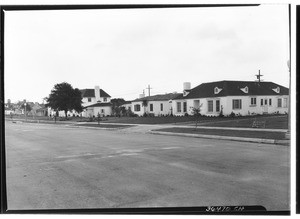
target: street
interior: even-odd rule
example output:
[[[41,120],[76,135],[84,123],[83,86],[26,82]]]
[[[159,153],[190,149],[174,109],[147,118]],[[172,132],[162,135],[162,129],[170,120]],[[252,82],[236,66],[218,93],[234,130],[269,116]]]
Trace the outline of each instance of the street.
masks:
[[[114,130],[101,130],[69,127],[62,125],[14,123],[6,121],[5,129],[8,210],[33,209],[64,209],[87,208],[123,208],[146,207],[167,207],[239,205],[262,205],[268,210],[289,210],[290,184],[290,148],[286,146],[220,140],[157,135],[126,131],[126,129]]]

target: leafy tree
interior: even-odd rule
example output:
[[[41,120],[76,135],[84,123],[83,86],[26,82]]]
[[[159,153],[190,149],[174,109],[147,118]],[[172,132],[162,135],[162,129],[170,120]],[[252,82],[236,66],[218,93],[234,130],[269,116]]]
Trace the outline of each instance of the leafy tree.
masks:
[[[111,99],[112,109],[112,113],[117,116],[119,116],[121,111],[121,107],[124,103],[125,104],[126,101],[122,98],[114,98],[116,99]]]
[[[75,89],[69,84],[65,82],[62,83],[58,84],[57,83],[54,87],[51,91],[51,92],[48,98],[46,98],[47,104],[45,106],[50,107],[56,111],[61,111],[62,109],[65,113],[66,118],[67,116],[67,112],[73,110],[74,110],[79,113],[82,111],[82,98],[80,90],[76,88]]]
[[[191,107],[192,111],[192,114],[195,118],[196,125],[195,123],[196,128],[197,128],[200,116],[201,116],[201,112],[200,114],[201,110],[202,104],[198,107]]]
[[[127,115],[128,113],[125,107],[123,105],[121,108],[120,106],[120,111],[122,115]]]

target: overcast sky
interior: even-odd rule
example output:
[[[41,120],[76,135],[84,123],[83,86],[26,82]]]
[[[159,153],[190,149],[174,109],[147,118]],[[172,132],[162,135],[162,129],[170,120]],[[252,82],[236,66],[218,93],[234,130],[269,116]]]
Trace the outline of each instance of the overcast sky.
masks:
[[[47,96],[56,83],[69,82],[74,88],[85,89],[98,85],[114,98],[123,98],[128,101],[137,98],[146,88],[148,84],[152,87],[151,94],[160,94],[177,91],[182,92],[184,82],[191,82],[192,88],[202,83],[223,80],[242,80],[253,81],[260,68],[264,81],[272,81],[281,85],[288,87],[289,75],[287,64],[289,57],[288,14],[288,5],[264,5],[256,7],[194,8],[88,10],[50,11],[5,11],[5,100],[10,99],[14,102],[25,99],[41,103],[43,98]]]

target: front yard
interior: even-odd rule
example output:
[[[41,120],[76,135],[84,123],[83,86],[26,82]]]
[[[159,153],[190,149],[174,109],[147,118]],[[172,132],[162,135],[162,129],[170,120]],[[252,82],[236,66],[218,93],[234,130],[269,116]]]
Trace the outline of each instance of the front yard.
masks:
[[[227,117],[220,118],[218,117],[200,117],[198,124],[200,126],[225,127],[235,127],[248,128],[252,128],[253,122],[256,121],[262,121],[266,123],[264,128],[269,129],[288,129],[288,115],[263,115],[265,116],[233,117],[235,118]],[[186,116],[178,117],[172,116],[174,117],[119,117],[121,118],[115,117],[106,117],[104,123],[114,123],[137,124],[172,124],[181,125],[179,124],[186,125],[195,125],[195,117],[191,116]]]
[[[232,117],[222,117],[224,118],[216,117],[200,117],[198,122],[198,126],[225,127],[231,127],[252,128],[253,122],[256,121],[261,121],[265,123],[265,129],[288,129],[288,115],[257,115],[259,116],[254,116]],[[167,117],[107,117],[101,118],[101,124],[115,123],[130,124],[167,124],[184,125],[188,125],[195,126],[195,117],[191,116],[183,116],[179,117],[173,116]],[[56,118],[56,124],[65,123],[74,123],[87,122],[92,121],[97,122],[97,118],[91,119],[92,118],[76,117],[68,117],[67,119],[63,117]],[[55,123],[54,118],[48,117],[32,117],[27,116],[27,122],[54,123]],[[9,116],[5,116],[6,120],[11,121],[25,121],[25,116],[13,116],[12,120]]]

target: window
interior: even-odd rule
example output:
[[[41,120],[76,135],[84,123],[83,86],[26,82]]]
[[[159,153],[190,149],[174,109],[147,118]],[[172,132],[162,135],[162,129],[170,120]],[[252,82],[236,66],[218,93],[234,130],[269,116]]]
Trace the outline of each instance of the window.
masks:
[[[163,111],[163,103],[161,103],[160,106],[161,111]]]
[[[208,102],[208,112],[213,112],[213,102],[214,101],[210,100]]]
[[[103,100],[105,102],[107,102],[107,98],[105,96]]]
[[[277,103],[277,107],[282,107],[282,100],[283,99],[279,98]]]
[[[232,108],[235,109],[241,109],[242,108],[242,104],[241,99],[233,99],[233,100],[232,104],[233,102]]]
[[[181,112],[181,102],[177,102],[177,112]]]
[[[265,105],[268,105],[268,101],[269,100],[265,99]]]
[[[255,98],[251,98],[251,105],[256,105],[256,98],[254,97]]]
[[[140,111],[140,106],[141,105],[138,104],[134,105],[134,111],[138,111],[136,112]]]
[[[104,113],[104,109],[101,109],[101,113]]]
[[[187,103],[185,102],[183,102],[183,112],[186,112],[187,110]]]
[[[283,107],[286,107],[284,108],[288,107],[288,98],[284,98],[283,101]]]
[[[131,107],[129,105],[128,110],[131,111]]]
[[[91,102],[91,98],[88,98],[88,102]]]
[[[261,99],[261,106],[263,106],[263,99]]]
[[[219,93],[218,92],[218,88],[216,86],[215,90],[215,94]]]
[[[216,100],[216,112],[219,112],[220,110],[220,100]]]
[[[269,104],[271,107],[272,103],[272,99],[269,99]]]
[[[150,104],[150,110],[152,113],[153,109],[153,104]]]

